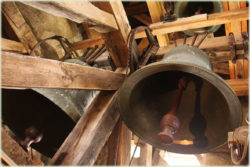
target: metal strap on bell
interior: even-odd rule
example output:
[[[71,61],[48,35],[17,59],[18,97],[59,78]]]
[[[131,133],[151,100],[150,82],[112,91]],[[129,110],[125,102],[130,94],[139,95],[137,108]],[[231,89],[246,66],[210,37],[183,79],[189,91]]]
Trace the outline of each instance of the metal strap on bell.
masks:
[[[149,64],[136,71],[127,78],[120,89],[118,99],[121,116],[128,127],[141,139],[155,147],[169,151],[179,153],[196,154],[208,152],[214,150],[227,142],[227,133],[233,130],[240,125],[242,118],[241,106],[237,96],[228,84],[222,78],[212,71],[212,67],[208,56],[202,51],[196,47],[185,45],[174,48],[164,55],[163,59],[159,62]],[[177,95],[179,80],[184,77],[189,80],[179,99],[179,103],[174,114],[178,119],[180,124],[172,131],[173,139],[167,141],[170,143],[165,143],[160,140],[158,135],[162,130],[161,123],[163,116],[170,112]],[[175,122],[166,124],[172,126]],[[170,122],[173,117],[168,117]]]

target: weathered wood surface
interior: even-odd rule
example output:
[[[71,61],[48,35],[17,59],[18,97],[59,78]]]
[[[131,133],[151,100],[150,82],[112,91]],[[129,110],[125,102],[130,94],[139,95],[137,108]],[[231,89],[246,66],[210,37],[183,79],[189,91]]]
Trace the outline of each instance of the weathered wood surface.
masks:
[[[27,51],[22,43],[15,41],[3,38],[1,38],[1,47],[2,51],[9,51],[21,53],[27,53]]]
[[[108,12],[113,14],[116,20],[119,30],[104,34],[102,35],[105,39],[105,44],[108,51],[114,62],[117,67],[124,67],[127,65],[128,49],[128,38],[131,28],[125,11],[122,2],[118,1],[111,1],[109,2],[105,2],[93,3],[101,9]]]
[[[75,50],[79,50],[89,48],[97,46],[95,45],[100,45],[104,44],[104,39],[100,38],[96,38],[94,39],[90,39],[84,40],[77,42],[73,43],[72,46]],[[72,51],[72,48],[68,47],[70,48],[66,48],[70,51]]]
[[[229,40],[228,36],[221,36],[223,37],[207,38],[205,39],[199,47],[199,48],[204,50],[219,51],[229,51],[230,49],[229,44]],[[175,48],[175,45],[173,44],[170,45],[165,47],[160,47],[157,53],[157,55],[162,55],[166,53],[172,49],[173,48]],[[242,49],[243,47],[243,40],[241,36],[242,35],[235,35],[236,47],[238,49]],[[184,45],[183,44],[183,39],[180,39],[176,40],[178,46]],[[187,38],[186,44],[191,44],[193,39],[193,37],[188,37],[190,38]],[[195,44],[199,42],[203,35],[199,35],[196,40],[196,42]]]
[[[10,87],[39,88],[53,88],[76,89],[80,89],[103,90],[117,90],[123,82],[124,78],[124,74],[117,73],[92,67],[79,65],[75,64],[40,58],[20,55],[21,54],[6,52],[2,52],[2,86]]]
[[[157,1],[159,2],[155,1],[147,1],[146,4],[147,2],[148,9],[151,17],[152,23],[160,22],[161,21],[160,19],[162,15],[163,17],[165,13],[166,13],[163,6],[163,2]],[[162,35],[158,34],[157,37],[158,42],[160,47],[165,46],[167,46],[169,43],[169,38],[167,34]],[[134,36],[136,37],[138,33]]]
[[[112,91],[102,91],[94,100],[91,105],[88,109],[82,116],[72,131],[61,146],[50,162],[50,165],[93,165],[103,146],[110,135],[119,117],[118,107],[117,105],[116,94]]]
[[[151,19],[148,15],[144,14],[140,14],[136,15],[131,16],[136,19],[142,23],[148,26],[151,24],[152,24],[152,20]]]
[[[211,14],[207,15],[207,20],[199,21],[195,22],[194,23],[192,19],[191,22],[187,22],[183,24],[175,25],[174,22],[170,23],[155,23],[156,25],[152,24],[149,26],[152,30],[153,35],[157,35],[169,33],[174,32],[182,31],[192,29],[201,28],[211,26],[228,23],[230,22],[237,21],[242,21],[247,20],[249,19],[248,8],[243,8],[245,9],[240,9],[232,11],[228,11],[220,13]],[[141,38],[146,37],[146,36],[145,32],[139,30],[135,36],[135,38]],[[188,19],[190,18],[185,18]]]
[[[85,2],[69,2],[63,1],[59,2],[55,2],[36,1],[30,2],[26,1],[28,2],[21,2],[25,4],[41,10],[50,14],[61,17],[64,17],[78,23],[87,22],[93,26],[96,27],[96,30],[102,32],[108,32],[113,31],[118,29],[114,16],[111,14],[101,10],[96,7],[89,2],[85,1]]]
[[[28,24],[26,22],[16,5],[15,2],[3,2],[2,5],[2,11],[7,20],[17,36],[20,41],[21,41],[28,53],[30,53],[32,48],[37,44],[37,40]],[[38,57],[42,56],[40,49],[41,48],[37,48],[32,56],[38,56]]]
[[[226,80],[226,81],[231,87],[235,92],[237,95],[238,96],[248,96],[249,91],[248,89],[249,79],[229,79],[231,80]]]

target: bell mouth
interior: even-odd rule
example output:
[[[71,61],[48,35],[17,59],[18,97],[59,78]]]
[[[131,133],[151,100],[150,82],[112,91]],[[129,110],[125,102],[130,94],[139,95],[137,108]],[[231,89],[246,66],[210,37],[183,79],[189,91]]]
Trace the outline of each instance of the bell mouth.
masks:
[[[238,98],[228,84],[216,74],[204,68],[191,65],[187,63],[177,63],[157,62],[144,67],[132,74],[123,84],[119,91],[119,104],[121,117],[132,132],[146,142],[158,148],[173,152],[185,154],[193,154],[209,152],[224,144],[227,140],[227,132],[232,130],[240,125],[242,118],[241,108]],[[208,145],[204,147],[198,147],[194,144],[195,138],[190,132],[189,128],[189,124],[194,114],[194,102],[195,100],[194,85],[192,81],[184,92],[179,108],[176,115],[180,120],[181,126],[174,136],[173,144],[167,145],[160,142],[157,135],[161,130],[160,123],[162,116],[168,112],[170,108],[176,93],[178,80],[184,75],[189,75],[199,77],[202,79],[204,85],[201,91],[201,112],[206,119],[207,127],[205,134],[208,140]]]
[[[34,126],[43,133],[43,137],[39,143],[35,143],[30,146],[48,157],[53,157],[53,156],[59,148],[68,135],[72,130],[75,125],[75,123],[63,110],[50,100],[41,94],[31,89],[17,90],[19,89],[2,89],[2,119],[5,124],[9,127],[20,140],[23,140],[25,137],[25,131],[29,126]]]
[[[177,18],[189,17],[195,15],[207,13],[208,14],[223,12],[222,3],[218,1],[210,2],[196,2],[178,1],[180,2],[176,2],[174,12]],[[196,33],[199,33],[197,34],[203,33],[207,30],[211,32],[215,32],[219,29],[221,25],[216,25],[214,26],[196,29],[188,30],[184,31],[184,33],[190,36],[193,36],[195,32]]]

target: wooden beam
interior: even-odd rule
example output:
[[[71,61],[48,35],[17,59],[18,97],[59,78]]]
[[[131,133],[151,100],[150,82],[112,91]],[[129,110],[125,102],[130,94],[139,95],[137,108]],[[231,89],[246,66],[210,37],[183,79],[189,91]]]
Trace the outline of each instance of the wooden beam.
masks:
[[[72,131],[61,146],[52,159],[49,164],[52,165],[93,165],[95,161],[106,141],[110,135],[119,117],[119,112],[117,111],[118,107],[115,93],[110,91],[102,91],[94,100],[91,105],[88,109],[82,116]]]
[[[249,93],[248,88],[249,80],[247,79],[229,79],[231,80],[226,80],[226,81],[231,87],[235,92],[237,95],[238,96],[248,96],[248,91]]]
[[[128,38],[131,28],[125,11],[122,2],[118,1],[112,1],[108,2],[105,2],[95,3],[100,9],[104,10],[113,14],[116,20],[117,24],[119,28],[119,31],[116,31],[105,34],[103,34],[103,36],[105,40],[106,47],[112,59],[117,67],[123,67],[127,66],[128,48]]]
[[[151,1],[146,1],[148,8],[151,18],[151,19],[153,23],[160,22],[161,20],[160,21],[161,16],[164,16],[165,12],[165,10],[163,6],[163,2]],[[161,47],[163,46],[167,46],[169,44],[169,40],[168,35],[163,35],[157,34],[157,38],[158,42]],[[137,36],[138,32],[135,36],[136,39],[138,35]]]
[[[28,24],[26,22],[16,5],[15,2],[3,2],[2,5],[2,11],[10,25],[16,34],[18,38],[22,43],[26,49],[28,53],[30,53],[32,48],[37,44],[37,40]],[[39,47],[35,51],[34,55],[31,56],[36,56],[41,57],[42,55]]]
[[[228,23],[230,22],[237,21],[242,21],[247,20],[249,19],[248,8],[243,8],[245,9],[233,10],[235,11],[230,11],[219,13],[211,14],[207,15],[207,20],[194,22],[187,22],[183,24],[175,25],[173,24],[176,22],[170,22],[172,23],[165,22],[152,24],[149,26],[152,30],[153,35],[167,34],[168,33],[182,31],[192,29],[201,28],[211,26]],[[141,38],[146,37],[146,36],[145,32],[141,31],[137,31],[139,32],[135,35],[135,38]],[[191,19],[187,17],[186,19]],[[195,16],[190,16],[193,17]]]
[[[53,88],[76,89],[80,89],[103,90],[115,90],[119,88],[122,83],[124,79],[124,75],[117,73],[92,67],[79,65],[75,64],[62,62],[58,61],[34,57],[24,56],[16,53],[2,52],[2,86],[10,87],[41,88]]]
[[[99,9],[93,5],[89,2],[85,1],[86,2],[68,2],[64,1],[60,2],[55,2],[36,1],[32,2],[21,2],[25,4],[41,10],[50,14],[57,16],[66,18],[78,23],[87,22],[89,24],[94,26],[98,32],[108,32],[113,31],[118,29],[114,16],[111,14],[103,11]]]
[[[105,43],[104,39],[100,38],[93,38],[95,39],[90,39],[84,40],[77,42],[73,43],[72,46],[75,50],[79,50],[88,48],[95,47],[97,45],[101,45]],[[72,48],[68,48],[67,47],[68,51],[72,51]]]
[[[140,14],[136,15],[131,16],[136,19],[142,23],[148,26],[151,24],[152,24],[152,20],[151,19],[148,15],[144,14]]]
[[[157,166],[161,165],[164,166],[168,166],[167,162],[164,160],[164,156],[165,152],[166,151],[162,150],[155,148],[155,150],[153,154],[152,162],[152,166]]]
[[[211,38],[206,38],[202,43],[199,48],[204,50],[221,51],[228,51],[230,50],[229,45],[229,40],[228,36],[223,36],[219,37]],[[157,55],[162,55],[166,53],[176,46],[173,44],[170,45],[165,47],[160,47],[157,53]],[[242,49],[243,47],[243,40],[241,35],[235,35],[236,47],[238,49]],[[177,40],[176,41],[178,46],[183,45],[183,39],[179,39]],[[186,44],[191,44],[193,37],[188,37],[190,38],[187,38]],[[202,39],[202,34],[201,36],[199,35],[196,40],[196,42],[200,41],[201,37]]]
[[[140,158],[138,160],[138,164],[136,165],[151,166],[152,166],[152,147],[151,145],[144,142],[140,142]]]
[[[84,22],[82,24],[86,34],[87,34],[87,35],[89,39],[97,39],[103,37],[100,35],[102,34],[96,31],[97,30],[91,29],[88,25],[88,23]]]
[[[2,51],[9,51],[21,53],[27,53],[27,51],[22,43],[7,39],[3,38],[1,38],[1,47]]]

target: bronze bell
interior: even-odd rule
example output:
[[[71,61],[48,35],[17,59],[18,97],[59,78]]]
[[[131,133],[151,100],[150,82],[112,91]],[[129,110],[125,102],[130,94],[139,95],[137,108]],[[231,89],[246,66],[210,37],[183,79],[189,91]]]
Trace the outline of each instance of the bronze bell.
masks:
[[[123,84],[119,91],[118,99],[121,117],[134,134],[146,142],[158,148],[177,153],[197,154],[211,151],[219,147],[227,142],[227,133],[240,125],[242,118],[241,106],[237,96],[231,88],[222,78],[212,71],[212,67],[208,57],[202,50],[192,46],[185,45],[174,48],[163,56],[162,61],[150,64],[141,68],[130,75]],[[178,86],[183,78],[185,78],[185,87],[178,87]],[[175,112],[171,112],[174,108]]]
[[[100,91],[88,90],[55,89],[39,88],[33,88],[31,89],[2,89],[2,120],[14,133],[20,141],[18,142],[25,148],[23,149],[28,150],[30,146],[48,157],[52,157],[72,130],[78,120],[99,92]],[[76,59],[69,59],[65,62],[85,65],[87,64]]]
[[[211,14],[216,13],[223,12],[222,2],[218,1],[202,2],[179,1],[175,3],[174,13],[177,18],[189,17],[192,16],[206,13],[207,14]],[[213,32],[217,31],[220,27],[222,25],[217,25],[209,27],[196,29],[183,31],[185,32],[184,33],[190,36],[193,36],[195,32],[196,33],[202,33],[205,31]]]

